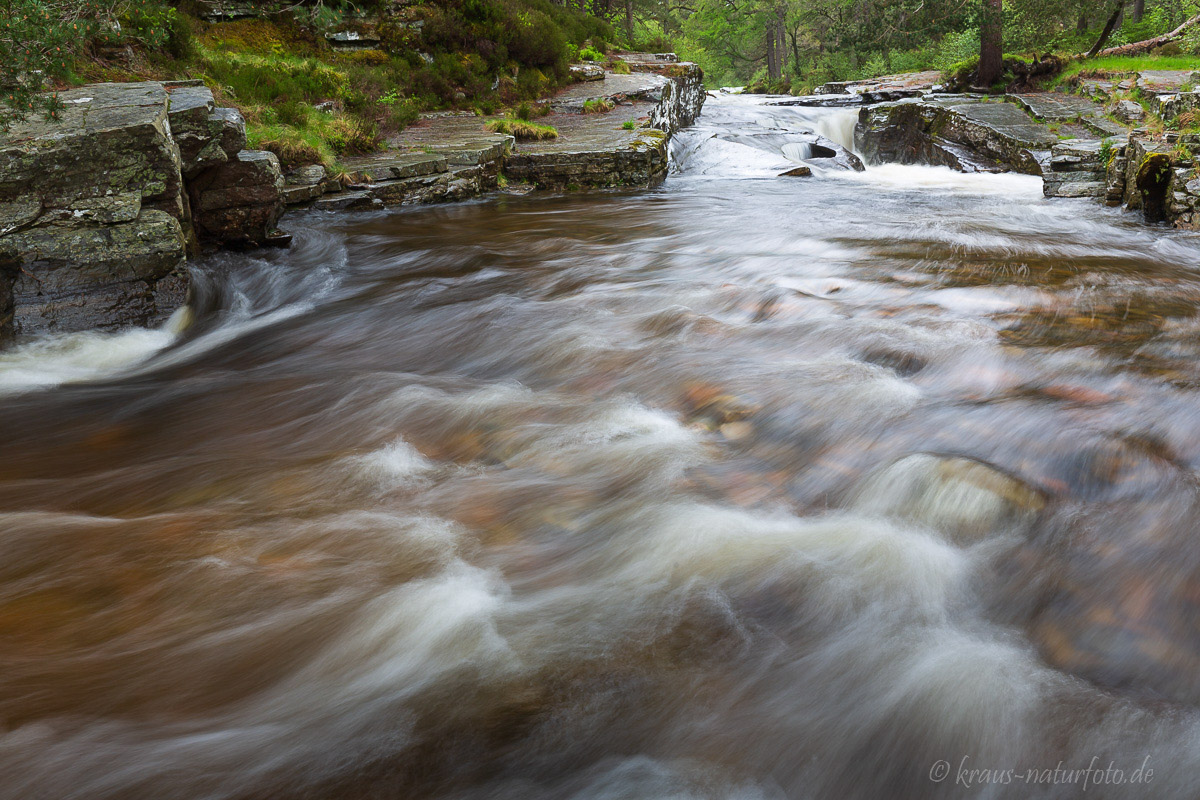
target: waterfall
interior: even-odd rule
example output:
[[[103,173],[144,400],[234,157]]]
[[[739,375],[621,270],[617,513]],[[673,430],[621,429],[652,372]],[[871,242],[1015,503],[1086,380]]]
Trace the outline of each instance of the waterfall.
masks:
[[[855,146],[854,133],[859,114],[858,107],[853,108],[840,108],[828,109],[816,120],[816,132],[844,147],[861,158],[861,154]]]

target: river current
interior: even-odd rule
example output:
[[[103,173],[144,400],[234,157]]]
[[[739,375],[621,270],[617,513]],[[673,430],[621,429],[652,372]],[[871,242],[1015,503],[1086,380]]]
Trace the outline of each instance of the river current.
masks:
[[[356,214],[293,214],[291,250],[213,256],[193,266],[197,307],[158,330],[79,334],[25,342],[0,356],[0,798],[239,798],[677,798],[1196,797],[1200,792],[1200,493],[1200,239],[1085,200],[1043,200],[1039,178],[892,165],[785,178],[788,134],[811,129],[847,144],[852,112],[763,106],[762,98],[716,96],[672,144],[673,174],[654,191],[492,197],[468,203]]]

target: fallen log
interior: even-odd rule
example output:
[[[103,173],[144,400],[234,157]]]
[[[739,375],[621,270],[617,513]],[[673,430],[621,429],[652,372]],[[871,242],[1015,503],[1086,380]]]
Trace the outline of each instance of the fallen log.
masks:
[[[1147,52],[1155,48],[1182,38],[1187,31],[1200,22],[1200,14],[1196,14],[1172,31],[1160,36],[1138,42],[1113,47],[1098,51],[1095,55],[1100,57],[1109,56],[1124,56],[1135,55]],[[1077,58],[1087,58],[1094,54],[1082,54]]]

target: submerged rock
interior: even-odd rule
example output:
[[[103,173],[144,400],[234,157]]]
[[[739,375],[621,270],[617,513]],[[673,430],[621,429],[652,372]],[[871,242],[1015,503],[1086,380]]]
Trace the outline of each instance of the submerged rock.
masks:
[[[988,464],[965,458],[919,454],[906,457],[867,477],[852,494],[850,507],[857,512],[887,517],[931,528],[960,544],[972,543],[993,534],[1008,532],[1028,525],[1047,503],[1042,492]]]

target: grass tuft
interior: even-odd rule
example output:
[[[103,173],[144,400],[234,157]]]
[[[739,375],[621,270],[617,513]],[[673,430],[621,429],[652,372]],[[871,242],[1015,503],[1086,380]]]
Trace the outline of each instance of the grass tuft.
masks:
[[[551,126],[540,124],[518,119],[502,118],[486,123],[486,129],[492,132],[510,135],[521,141],[535,141],[556,139],[558,135],[557,130]]]

